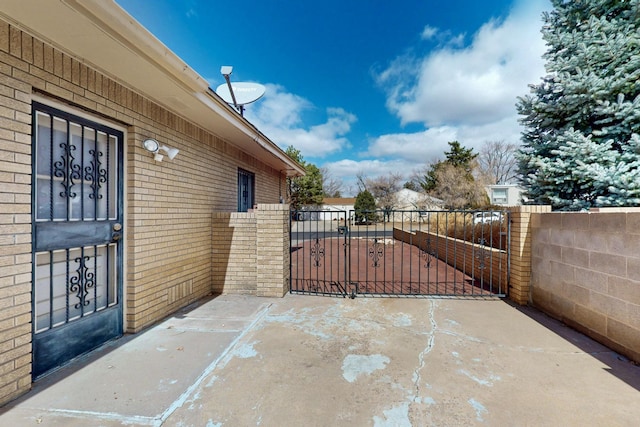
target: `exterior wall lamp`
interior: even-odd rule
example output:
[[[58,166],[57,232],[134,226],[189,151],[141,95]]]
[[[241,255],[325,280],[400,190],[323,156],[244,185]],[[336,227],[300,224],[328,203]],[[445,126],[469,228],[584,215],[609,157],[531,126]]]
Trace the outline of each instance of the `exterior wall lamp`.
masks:
[[[163,159],[165,155],[159,153],[163,150],[171,161],[172,161],[179,152],[179,150],[175,148],[171,148],[165,145],[160,146],[160,144],[154,139],[147,139],[142,142],[143,148],[149,152],[154,154],[154,160],[160,163]]]

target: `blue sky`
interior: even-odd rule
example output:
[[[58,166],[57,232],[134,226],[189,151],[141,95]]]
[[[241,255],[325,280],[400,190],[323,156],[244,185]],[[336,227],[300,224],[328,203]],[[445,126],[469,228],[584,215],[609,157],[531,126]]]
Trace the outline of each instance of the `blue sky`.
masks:
[[[355,174],[371,177],[397,172],[406,178],[443,156],[448,141],[458,140],[462,145],[478,150],[485,141],[496,140],[518,143],[520,131],[515,108],[516,97],[528,93],[528,84],[537,83],[544,74],[542,55],[545,49],[540,33],[542,11],[551,9],[548,0],[339,0],[313,2],[274,0],[217,1],[197,0],[115,0],[128,12],[210,83],[213,89],[225,82],[219,70],[222,65],[233,65],[231,80],[262,83],[267,89],[264,97],[246,107],[245,116],[283,149],[292,144],[302,152],[304,159],[327,169],[332,177],[343,181],[343,195],[356,194]]]

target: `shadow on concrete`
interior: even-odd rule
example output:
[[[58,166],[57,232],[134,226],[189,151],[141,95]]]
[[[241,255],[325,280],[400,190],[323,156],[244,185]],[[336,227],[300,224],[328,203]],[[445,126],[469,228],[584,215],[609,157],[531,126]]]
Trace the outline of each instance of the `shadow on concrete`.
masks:
[[[212,294],[188,305],[171,314],[136,333],[126,333],[120,337],[111,340],[88,352],[78,356],[66,362],[60,366],[43,375],[32,383],[32,388],[26,393],[0,407],[0,415],[1,415],[24,401],[32,398],[65,380],[74,374],[84,369],[91,368],[91,365],[115,351],[126,345],[144,337],[144,335],[152,330],[162,323],[170,319],[182,319],[186,317],[188,313],[198,308],[216,298],[221,294]]]
[[[612,375],[639,391],[640,391],[640,365],[626,357],[598,342],[581,332],[535,308],[530,306],[519,306],[508,300],[504,301],[512,306],[517,310],[546,328],[565,340],[571,343],[599,361],[606,366],[605,370]]]

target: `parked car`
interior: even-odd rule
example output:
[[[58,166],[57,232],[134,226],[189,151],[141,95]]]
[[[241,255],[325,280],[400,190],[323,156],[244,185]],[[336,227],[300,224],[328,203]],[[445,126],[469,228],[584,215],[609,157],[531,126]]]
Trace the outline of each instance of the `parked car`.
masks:
[[[476,212],[473,216],[473,224],[482,224],[494,222],[501,222],[503,219],[503,214],[500,212]]]

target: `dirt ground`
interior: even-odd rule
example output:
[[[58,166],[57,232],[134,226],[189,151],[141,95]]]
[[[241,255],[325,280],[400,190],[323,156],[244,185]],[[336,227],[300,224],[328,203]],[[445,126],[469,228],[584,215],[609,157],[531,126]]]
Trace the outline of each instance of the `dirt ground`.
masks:
[[[292,249],[292,291],[324,294],[355,293],[370,294],[467,296],[479,295],[484,296],[493,294],[490,284],[473,278],[429,253],[425,253],[415,246],[392,239],[350,239],[350,249],[345,251],[345,238],[330,238],[299,242]]]

